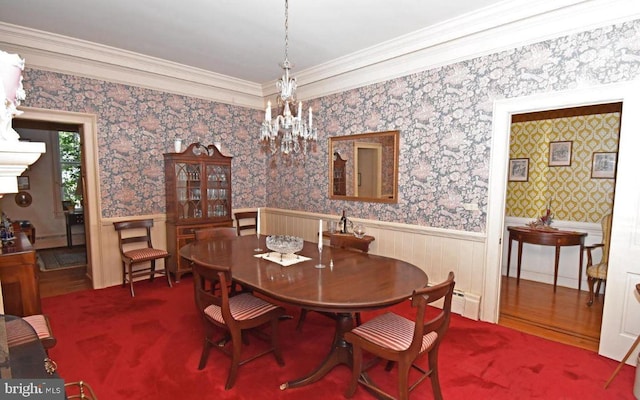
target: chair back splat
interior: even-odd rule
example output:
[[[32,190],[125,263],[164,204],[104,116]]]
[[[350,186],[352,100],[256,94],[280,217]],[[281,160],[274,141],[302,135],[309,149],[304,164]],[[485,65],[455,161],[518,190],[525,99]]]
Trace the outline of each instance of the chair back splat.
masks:
[[[236,221],[236,225],[237,235],[240,236],[244,234],[256,234],[257,230],[257,221],[258,215],[257,211],[253,211],[249,212],[240,212],[234,213],[234,217]]]
[[[203,240],[217,238],[225,238],[223,237],[231,238],[236,238],[236,229],[232,227],[214,227],[212,228],[207,228],[199,229],[195,231],[195,240]]]
[[[345,334],[346,341],[352,344],[354,361],[351,380],[345,395],[349,399],[355,394],[358,384],[385,397],[394,398],[377,386],[367,375],[366,371],[377,364],[375,362],[363,368],[363,350],[377,357],[373,361],[388,360],[387,369],[398,363],[398,399],[407,400],[410,392],[425,379],[430,377],[434,399],[443,399],[438,374],[438,355],[439,347],[449,327],[453,292],[455,284],[454,273],[450,272],[446,281],[432,286],[414,290],[411,299],[411,304],[416,313],[414,321],[390,312],[376,317],[353,329]],[[425,370],[416,364],[416,360],[424,354],[428,355],[429,371]],[[413,368],[421,374],[415,383],[409,386],[409,372]],[[426,306],[443,299],[442,309]]]
[[[141,220],[135,220],[114,222],[114,227],[118,234],[119,248],[122,262],[123,288],[129,281],[131,296],[135,296],[133,285],[134,278],[143,275],[149,275],[150,281],[154,281],[155,275],[165,275],[167,280],[168,286],[172,286],[169,272],[167,269],[166,261],[171,255],[165,250],[153,248],[151,237],[151,229],[153,226],[153,219],[145,219]],[[156,260],[163,259],[164,264],[162,269],[156,269]],[[142,264],[146,267],[137,267]]]
[[[231,280],[230,272],[228,268],[194,262],[192,266],[194,278],[194,292],[196,306],[204,322],[205,328],[205,340],[198,368],[203,369],[206,365],[211,347],[216,348],[231,357],[231,365],[225,386],[227,390],[233,387],[235,383],[239,367],[244,364],[266,354],[272,353],[280,366],[284,365],[278,339],[278,323],[280,318],[284,313],[284,309],[246,292],[234,295],[228,291]],[[266,349],[241,360],[241,354],[244,332],[253,334],[269,343]],[[264,325],[270,325],[270,335],[266,335],[264,331],[255,329]],[[219,331],[223,334],[220,338],[214,338],[214,334]]]

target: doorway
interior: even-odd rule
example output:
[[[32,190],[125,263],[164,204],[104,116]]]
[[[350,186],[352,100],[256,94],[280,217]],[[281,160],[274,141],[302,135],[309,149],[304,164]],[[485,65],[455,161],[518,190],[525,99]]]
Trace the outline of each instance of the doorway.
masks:
[[[100,267],[101,251],[99,244],[101,239],[101,233],[98,226],[99,190],[97,164],[97,129],[96,116],[90,114],[23,107],[23,114],[13,119],[14,126],[22,120],[38,121],[44,123],[80,126],[83,140],[82,164],[83,174],[83,191],[84,195],[83,214],[86,241],[87,267],[86,275],[91,281],[91,286],[95,289],[105,287],[103,273]]]
[[[632,267],[640,255],[633,235],[639,231],[637,203],[640,199],[640,188],[637,184],[637,172],[640,168],[640,159],[636,154],[640,139],[634,132],[640,129],[640,117],[637,112],[640,108],[639,82],[623,82],[619,83],[587,87],[560,92],[553,92],[520,98],[497,100],[494,104],[487,213],[487,228],[485,286],[481,319],[498,323],[501,282],[502,248],[508,164],[509,133],[512,115],[522,113],[587,105],[619,102],[623,103],[616,183],[616,200],[611,233],[611,245],[600,343],[598,353],[616,359],[621,359],[633,342],[638,332],[634,323],[640,310],[640,304],[634,296],[630,286],[639,281]]]
[[[509,179],[507,186],[505,226],[523,227],[544,215],[546,207],[552,219],[551,225],[545,229],[565,231],[577,231],[587,233],[586,244],[602,243],[601,220],[612,212],[615,183],[615,169],[611,178],[603,179],[590,173],[597,154],[617,154],[619,142],[621,103],[611,103],[518,114],[512,116],[509,150],[510,160],[527,160],[528,170],[525,178]],[[505,254],[509,239],[506,233],[503,248],[502,286],[500,301],[500,324],[594,351],[598,350],[603,308],[603,295],[597,296],[592,307],[585,307],[587,300],[585,273],[577,268],[580,251],[579,247],[562,247],[559,267],[560,283],[557,291],[551,286],[554,258],[554,246],[523,244],[522,249],[522,279],[516,279],[515,268],[511,268],[511,275],[507,276],[504,264],[517,264],[519,251],[512,253],[510,261]],[[558,143],[566,145],[571,152],[563,166],[555,166],[549,148]],[[594,262],[599,262],[598,253],[594,252]]]

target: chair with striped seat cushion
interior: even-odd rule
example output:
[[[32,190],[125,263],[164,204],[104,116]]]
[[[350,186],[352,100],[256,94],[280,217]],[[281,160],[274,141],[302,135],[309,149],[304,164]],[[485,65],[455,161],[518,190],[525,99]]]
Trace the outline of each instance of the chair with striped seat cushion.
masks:
[[[169,286],[172,286],[169,272],[166,264],[168,259],[171,255],[166,250],[153,248],[151,237],[151,229],[153,226],[153,219],[145,219],[143,220],[137,220],[114,222],[114,227],[118,234],[119,246],[122,262],[123,288],[128,281],[130,287],[131,297],[135,296],[133,285],[134,278],[143,275],[149,275],[152,282],[156,275],[165,275]],[[164,264],[162,269],[156,269],[156,260],[164,259]],[[145,267],[137,267],[141,264],[145,264]]]
[[[280,367],[284,364],[278,340],[278,321],[284,313],[284,309],[246,292],[232,296],[229,291],[230,270],[227,268],[193,262],[192,267],[194,279],[194,290],[196,306],[203,319],[205,327],[205,339],[198,369],[203,369],[206,365],[209,355],[210,349],[214,347],[231,357],[231,364],[225,387],[228,391],[235,383],[239,367],[250,361],[267,354],[272,353]],[[258,338],[263,339],[269,343],[267,348],[241,360],[243,336],[245,332],[255,334]],[[270,324],[270,335],[260,329]],[[224,335],[218,339],[213,338],[217,331]]]
[[[594,297],[600,292],[601,283],[606,281],[607,277],[608,263],[609,247],[611,228],[612,215],[610,214],[604,216],[601,222],[602,232],[602,242],[584,247],[587,252],[587,262],[586,271],[589,288],[589,298],[587,304],[589,306],[593,305]],[[593,253],[596,248],[601,248],[601,255],[599,263],[594,263]],[[593,289],[597,282],[597,288]]]
[[[346,398],[351,398],[360,384],[377,393],[389,398],[393,398],[374,383],[365,372],[382,359],[398,364],[398,399],[407,400],[410,392],[426,378],[430,378],[435,399],[443,399],[438,376],[438,354],[439,346],[449,326],[453,290],[455,285],[454,274],[450,272],[446,281],[430,287],[414,290],[410,302],[415,311],[415,322],[390,312],[378,316],[356,327],[345,334],[345,340],[353,345],[353,365],[352,378],[345,394]],[[376,356],[373,363],[363,367],[363,350]],[[423,354],[428,354],[428,372],[415,363]],[[412,368],[422,373],[416,382],[409,386],[409,372]],[[437,302],[443,298],[442,309],[431,307],[427,310],[427,305]],[[431,317],[432,311],[437,315]],[[425,321],[428,313],[430,317]]]
[[[11,348],[39,340],[47,354],[50,348],[54,347],[57,342],[52,332],[47,316],[40,314],[23,317],[5,317],[6,325],[7,345]]]

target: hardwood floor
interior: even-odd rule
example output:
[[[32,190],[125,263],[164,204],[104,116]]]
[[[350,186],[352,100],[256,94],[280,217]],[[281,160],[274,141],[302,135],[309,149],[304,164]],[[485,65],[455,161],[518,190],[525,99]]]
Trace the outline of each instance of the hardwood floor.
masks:
[[[502,276],[499,324],[514,329],[556,341],[598,352],[603,308],[603,293],[596,297],[594,303],[591,307],[587,307],[588,292],[558,286],[556,292],[553,291],[553,285],[521,279],[519,286],[515,278],[509,278]]]
[[[39,271],[39,278],[40,294],[42,298],[54,296],[81,290],[90,289],[92,288],[91,282],[86,275],[87,266],[84,267],[72,268],[57,270],[45,271],[47,272]]]

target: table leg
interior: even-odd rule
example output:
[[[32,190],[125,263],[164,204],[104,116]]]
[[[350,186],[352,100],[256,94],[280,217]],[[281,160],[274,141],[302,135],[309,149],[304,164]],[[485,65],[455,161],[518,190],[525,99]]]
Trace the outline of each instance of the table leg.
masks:
[[[518,247],[517,266],[517,284],[519,284],[521,270],[521,266],[522,254],[523,244],[522,240],[518,240]]]
[[[507,268],[507,277],[509,277],[510,273],[510,266],[511,256],[512,244],[512,240],[510,234],[509,235],[508,242],[509,240],[508,247]]]
[[[578,287],[579,292],[581,289],[582,270],[583,264],[583,258],[584,248],[584,244],[580,244],[580,248],[579,265]]]
[[[557,282],[559,266],[560,249],[560,245],[556,245],[555,252],[555,256],[554,275],[554,293],[556,290]]]
[[[353,318],[351,313],[338,313],[336,320],[336,330],[331,349],[329,353],[317,368],[305,376],[291,381],[286,382],[280,385],[280,390],[304,386],[317,381],[323,377],[337,365],[344,364],[351,368],[353,363],[351,346],[344,338],[344,333],[353,329]]]

